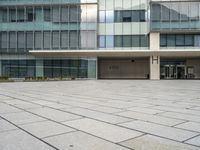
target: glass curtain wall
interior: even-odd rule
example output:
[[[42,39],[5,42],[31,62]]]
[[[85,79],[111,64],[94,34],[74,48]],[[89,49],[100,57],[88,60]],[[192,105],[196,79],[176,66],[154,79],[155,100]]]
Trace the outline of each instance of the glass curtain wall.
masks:
[[[151,29],[154,30],[173,29],[180,30],[187,29],[199,29],[200,27],[200,2],[191,1],[177,2],[173,2],[169,1],[171,2],[155,2],[151,3],[151,11],[150,9],[151,15]]]

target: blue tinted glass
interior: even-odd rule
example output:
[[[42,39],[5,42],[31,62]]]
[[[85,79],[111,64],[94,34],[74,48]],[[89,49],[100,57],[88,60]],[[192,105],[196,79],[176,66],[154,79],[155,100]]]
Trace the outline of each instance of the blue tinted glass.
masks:
[[[105,11],[100,11],[99,14],[99,21],[100,23],[104,23],[105,21]]]
[[[114,21],[114,11],[106,11],[106,22],[109,23],[113,23]]]
[[[114,44],[114,40],[113,36],[106,36],[106,48],[113,48]]]
[[[101,48],[105,48],[105,36],[99,36],[99,47]]]

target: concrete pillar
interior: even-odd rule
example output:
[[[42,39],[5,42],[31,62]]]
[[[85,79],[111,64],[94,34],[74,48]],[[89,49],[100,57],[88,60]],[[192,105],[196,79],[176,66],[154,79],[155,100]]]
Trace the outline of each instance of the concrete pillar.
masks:
[[[160,33],[156,32],[152,32],[151,34],[150,32],[150,51],[154,51],[155,53],[153,53],[150,57],[150,79],[153,80],[160,80],[160,56],[157,54],[155,54],[157,53],[155,52],[160,50]]]
[[[91,79],[96,79],[97,77],[96,71],[97,65],[97,61],[94,59],[89,59],[88,62],[88,78]]]
[[[36,77],[43,77],[44,75],[44,67],[43,60],[36,60]]]
[[[0,60],[0,76],[2,76],[2,60]]]

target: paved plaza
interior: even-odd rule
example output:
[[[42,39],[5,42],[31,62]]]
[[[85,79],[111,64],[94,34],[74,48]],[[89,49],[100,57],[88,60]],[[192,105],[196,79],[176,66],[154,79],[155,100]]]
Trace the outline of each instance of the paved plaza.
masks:
[[[44,82],[26,82],[0,83],[0,150],[53,150],[57,149],[66,150],[166,150],[200,150],[200,81],[190,80],[192,81],[157,81],[141,80],[84,80],[82,81]]]

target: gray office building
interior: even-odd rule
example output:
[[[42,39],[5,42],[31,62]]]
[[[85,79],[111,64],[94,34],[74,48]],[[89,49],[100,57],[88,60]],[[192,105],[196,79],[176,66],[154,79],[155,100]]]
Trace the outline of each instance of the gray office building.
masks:
[[[177,1],[173,0],[0,0],[0,76],[7,76],[11,78],[40,77],[57,78],[57,77],[68,78],[93,79],[150,79],[154,80],[165,79],[200,79],[200,2],[196,0],[181,0]]]

